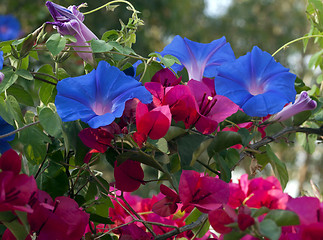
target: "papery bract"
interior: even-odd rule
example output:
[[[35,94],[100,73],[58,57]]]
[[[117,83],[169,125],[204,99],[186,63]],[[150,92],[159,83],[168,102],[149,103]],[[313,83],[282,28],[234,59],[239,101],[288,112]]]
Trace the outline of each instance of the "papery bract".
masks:
[[[187,85],[195,98],[198,108],[197,113],[198,111],[198,116],[195,123],[194,123],[197,130],[204,134],[209,134],[213,132],[217,129],[218,123],[222,121],[233,114],[233,113],[237,112],[239,107],[228,98],[220,95],[216,95],[214,89],[210,89],[204,82],[200,82],[195,80],[190,80]]]
[[[11,147],[8,142],[14,140],[15,136],[14,134],[3,138],[0,138],[0,153],[4,153],[6,151],[11,148]],[[0,115],[0,135],[3,135],[11,132],[15,130],[15,129],[12,125],[8,124]]]
[[[162,184],[160,186],[160,190],[165,196],[166,197],[162,199],[154,204],[152,208],[152,211],[157,214],[163,217],[165,217],[170,216],[170,215],[175,213],[178,207],[177,203],[181,202],[180,201],[179,195],[173,190]]]
[[[235,58],[234,54],[229,43],[227,43],[225,37],[215,40],[210,43],[205,44],[192,41],[186,38],[183,38],[177,35],[174,38],[170,44],[166,46],[160,54],[163,56],[168,55],[172,55],[176,57],[184,65],[182,66],[175,63],[171,68],[177,71],[181,70],[184,66],[187,70],[190,79],[201,81],[203,76],[208,77],[212,77],[216,76],[217,72],[217,67],[223,63],[233,61]]]
[[[115,182],[116,188],[122,191],[131,192],[132,192],[136,190],[140,187],[140,185],[144,183],[143,179],[144,177],[144,173],[139,162],[137,162],[129,159],[117,166],[117,162],[115,162],[114,172]]]
[[[151,82],[158,82],[164,87],[176,86],[177,85],[181,82],[182,77],[177,78],[173,72],[169,69],[168,68],[164,68],[162,69],[155,73],[156,74],[152,77]]]
[[[60,34],[64,36],[65,35],[71,35],[75,37],[77,41],[75,43],[71,43],[72,46],[86,46],[84,47],[74,47],[74,50],[81,52],[76,53],[84,60],[94,65],[94,61],[92,53],[85,53],[81,51],[91,51],[92,51],[90,47],[90,43],[86,42],[94,39],[98,39],[95,34],[88,29],[83,23],[84,19],[84,15],[78,11],[78,7],[74,5],[67,8],[64,7],[47,0],[46,5],[55,22],[48,22],[55,26]]]
[[[137,98],[144,103],[149,103],[153,100],[151,94],[138,81],[131,77],[127,76],[117,68],[108,64],[107,62],[101,61],[96,69],[86,75],[77,77],[64,79],[57,83],[57,89],[58,92],[55,101],[56,108],[59,115],[63,121],[71,121],[79,119],[89,124],[90,128],[96,128],[108,125],[112,123],[114,119],[122,116],[125,106],[125,102],[130,99]]]
[[[33,211],[29,205],[27,204],[31,196],[37,191],[37,187],[35,179],[31,175],[30,177],[24,174],[17,175],[15,172],[9,171],[2,171],[0,174],[0,212],[5,211],[12,211],[16,210],[30,213]]]
[[[297,114],[303,111],[311,110],[315,109],[317,105],[316,101],[312,100],[305,91],[302,91],[300,95],[298,96],[293,104],[289,104],[286,106],[279,112],[272,117],[272,120],[275,121],[280,121],[278,122],[284,121]]]
[[[15,39],[19,37],[20,31],[20,24],[16,17],[15,17],[12,15],[0,15],[0,41],[6,41]]]
[[[128,224],[130,225],[123,226],[121,229],[121,234],[119,240],[131,240],[135,239],[138,240],[146,240],[153,239],[153,237],[151,236],[149,236],[149,234],[135,224]]]
[[[183,204],[182,210],[191,205],[196,207],[202,212],[206,213],[212,210],[217,209],[229,200],[229,188],[228,184],[221,180],[217,178],[206,176],[201,177],[200,173],[190,170],[183,170],[180,180],[179,187],[179,193],[180,199]]]
[[[33,205],[34,212],[28,215],[28,220],[31,226],[31,230],[36,232],[39,240],[57,239],[64,240],[78,240],[82,238],[84,232],[89,219],[89,215],[79,208],[78,204],[74,200],[64,196],[58,197],[53,202],[49,195],[43,192],[42,192],[40,196],[38,195],[39,198],[34,200]]]
[[[90,128],[86,128],[80,131],[78,135],[84,144],[90,148],[97,150],[99,152],[104,153],[111,144],[112,139],[114,139],[114,134],[118,134],[122,132],[119,126],[114,122],[113,121],[110,125],[97,128],[97,129]]]
[[[254,47],[252,51],[229,64],[223,64],[218,69],[218,74],[215,78],[215,88],[218,94],[222,95],[227,97],[241,107],[245,113],[251,116],[263,117],[269,114],[274,114],[280,111],[288,102],[294,102],[296,93],[294,85],[296,75],[289,72],[289,69],[283,67],[280,63],[276,62],[270,54],[261,50],[257,47]]]
[[[140,147],[144,141],[145,141],[149,135],[150,139],[156,140],[162,138],[167,132],[170,126],[171,122],[171,114],[168,105],[157,107],[150,111],[148,110],[148,106],[140,102],[139,102],[137,106],[136,115],[136,121],[137,131],[134,135],[134,139]]]
[[[9,149],[1,155],[0,160],[0,169],[3,171],[10,171],[17,175],[20,173],[21,169],[21,159],[17,153],[12,149]]]
[[[216,232],[224,234],[231,232],[233,230],[229,227],[224,226],[226,225],[234,222],[234,219],[228,215],[228,213],[223,209],[218,209],[211,211],[209,214],[209,221],[212,227]]]

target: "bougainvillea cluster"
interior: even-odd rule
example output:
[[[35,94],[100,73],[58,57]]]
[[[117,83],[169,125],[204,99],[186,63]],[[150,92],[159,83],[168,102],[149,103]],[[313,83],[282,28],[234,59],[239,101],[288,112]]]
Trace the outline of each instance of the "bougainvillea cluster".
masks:
[[[291,127],[276,137],[267,136],[266,127],[290,119],[298,113],[314,110],[318,105],[304,89],[295,88],[296,75],[276,61],[272,55],[255,46],[251,51],[237,59],[225,37],[206,43],[198,43],[177,35],[161,52],[152,53],[149,58],[142,57],[131,49],[137,27],[143,24],[131,3],[117,0],[101,6],[109,8],[112,3],[126,3],[132,14],[127,25],[122,22],[122,30],[107,32],[101,40],[85,26],[80,8],[86,5],[64,7],[48,1],[46,5],[55,22],[46,22],[58,32],[48,37],[43,26],[21,40],[1,43],[0,68],[4,73],[0,72],[0,210],[0,222],[6,227],[1,239],[77,240],[82,239],[188,239],[267,239],[276,240],[321,239],[323,235],[323,205],[318,198],[305,196],[294,198],[283,192],[289,177],[285,164],[278,159],[269,144],[287,132],[306,132],[306,128]],[[233,182],[231,173],[247,155],[255,162],[259,155],[263,157],[257,169],[271,165],[276,176],[253,178],[244,173],[237,183]],[[84,62],[84,73],[73,77],[62,66],[70,51],[74,51]],[[46,50],[54,64],[29,69],[25,59]],[[20,31],[15,20],[9,20],[8,27],[0,29],[0,41],[16,38]],[[27,89],[24,80],[41,82]],[[146,199],[132,194],[136,190],[145,191]],[[10,94],[18,92],[25,95],[21,101]],[[152,195],[149,189],[152,185],[160,190]],[[318,135],[323,131],[319,128],[308,128]],[[30,99],[27,90],[34,91]],[[9,16],[1,16],[0,22]],[[134,65],[130,58],[138,60]]]

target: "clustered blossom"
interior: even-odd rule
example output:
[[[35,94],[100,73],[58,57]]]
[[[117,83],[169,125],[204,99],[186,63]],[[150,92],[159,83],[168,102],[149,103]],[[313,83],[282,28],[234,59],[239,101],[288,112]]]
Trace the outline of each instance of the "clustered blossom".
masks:
[[[21,159],[17,153],[13,150],[9,149],[0,156],[0,184],[1,188],[0,201],[0,212],[6,212],[10,211],[14,214],[18,211],[27,212],[28,223],[30,224],[30,234],[36,233],[39,240],[58,239],[65,240],[77,240],[81,238],[89,219],[89,215],[79,208],[78,204],[73,199],[64,196],[58,197],[53,201],[51,197],[45,192],[38,189],[37,186],[36,181],[33,176],[29,176],[25,174],[21,174]],[[2,239],[15,239],[12,233],[7,229]],[[32,239],[28,235],[26,239]]]

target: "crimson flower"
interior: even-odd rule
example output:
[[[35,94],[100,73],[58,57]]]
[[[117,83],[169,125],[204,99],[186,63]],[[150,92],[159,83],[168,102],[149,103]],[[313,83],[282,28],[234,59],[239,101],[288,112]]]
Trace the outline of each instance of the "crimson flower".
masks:
[[[3,171],[10,171],[17,175],[20,173],[21,169],[21,159],[17,153],[12,149],[9,149],[1,155],[0,160],[0,169]]]
[[[88,225],[89,215],[79,208],[78,204],[72,199],[64,196],[57,197],[54,202],[51,198],[46,192],[39,191],[31,201],[31,204],[34,210],[33,214],[28,214],[28,221],[30,224],[31,230],[37,233],[37,239],[40,240],[56,239],[65,240],[77,240],[81,239],[84,233],[87,223]]]
[[[114,172],[115,182],[116,188],[122,191],[128,192],[132,192],[136,190],[140,187],[140,185],[144,183],[143,178],[144,178],[144,174],[143,170],[140,165],[140,162],[137,162],[129,159],[117,166],[117,160],[115,163]]]
[[[183,170],[180,180],[179,187],[179,195],[181,200],[183,204],[182,211],[189,206],[194,206],[198,208],[202,212],[207,213],[212,210],[217,209],[224,204],[228,202],[230,193],[229,189],[229,185],[225,182],[217,178],[206,176],[200,176],[200,173],[192,170]]]
[[[152,211],[157,214],[163,217],[165,217],[170,216],[170,215],[175,213],[178,207],[177,203],[181,202],[180,201],[179,195],[173,190],[162,184],[160,186],[160,192],[165,195],[165,198],[162,199],[154,204],[152,208]]]
[[[133,134],[133,138],[141,148],[143,142],[145,142],[148,136],[152,139],[155,140],[162,138],[167,132],[171,124],[171,115],[170,110],[168,105],[157,107],[150,111],[148,110],[148,106],[140,102],[139,102],[137,106],[136,113],[136,120],[137,132]]]

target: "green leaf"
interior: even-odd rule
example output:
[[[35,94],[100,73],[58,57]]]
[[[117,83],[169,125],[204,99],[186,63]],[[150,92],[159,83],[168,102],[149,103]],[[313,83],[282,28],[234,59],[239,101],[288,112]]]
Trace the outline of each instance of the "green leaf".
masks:
[[[189,168],[191,164],[193,157],[193,155],[194,151],[198,149],[201,143],[207,139],[207,137],[203,135],[195,134],[189,134],[187,135],[182,137],[177,140],[177,145],[178,155],[179,153],[182,168]]]
[[[172,65],[176,63],[180,65],[181,65],[180,61],[175,57],[171,55],[165,55],[164,57],[160,57],[161,62],[165,65],[166,68],[168,68],[172,66]]]
[[[187,225],[191,223],[196,221],[203,213],[202,213],[196,208],[194,208],[186,219],[184,220],[186,224]],[[208,220],[204,223],[203,227],[198,234],[197,237],[200,238],[204,237],[205,235],[209,230],[210,224]],[[192,229],[193,233],[195,233],[200,230],[200,226],[196,227],[197,228]]]
[[[281,232],[281,228],[277,226],[275,222],[273,220],[267,219],[265,219],[259,223],[259,229],[261,234],[271,240],[277,240],[280,238]]]
[[[209,145],[208,150],[208,154],[210,158],[214,156],[217,153],[231,146],[242,143],[242,139],[240,135],[238,133],[230,131],[225,131],[223,132],[218,132],[216,136],[213,139],[212,143]]]
[[[217,168],[220,172],[220,179],[226,182],[230,182],[232,176],[231,175],[231,171],[227,163],[220,154],[217,153],[213,158],[215,159]]]
[[[34,102],[33,99],[29,93],[21,86],[17,84],[13,84],[7,91],[7,92],[9,95],[13,95],[16,99],[19,99],[19,103],[22,104],[29,106],[34,106]]]
[[[100,53],[107,52],[113,49],[113,46],[108,43],[107,43],[103,40],[92,39],[91,42],[91,48],[94,54],[95,53]]]
[[[5,68],[2,72],[3,72],[5,76],[3,80],[0,84],[0,93],[4,92],[6,90],[12,85],[15,83],[18,78],[18,75],[10,69],[9,68]]]
[[[164,68],[158,63],[154,62],[152,62],[152,63],[148,65],[145,73],[141,81],[143,84],[147,82],[150,82],[152,78],[155,74],[155,73]],[[137,76],[141,74],[143,74],[145,66],[144,62],[137,67]]]
[[[21,111],[19,107],[19,105],[17,101],[14,97],[14,96],[9,95],[4,101],[4,99],[1,95],[0,98],[0,116],[8,123],[14,126],[16,121],[20,126],[22,123],[22,116]]]
[[[240,128],[238,131],[238,132],[241,136],[242,140],[242,145],[245,146],[249,145],[250,142],[254,136],[254,134],[250,134],[249,130],[245,128]]]
[[[98,192],[97,189],[97,185],[93,180],[89,185],[86,193],[85,198],[86,201],[90,201],[94,199],[95,199],[95,196],[96,198]]]
[[[230,231],[232,232],[229,233],[224,235],[223,240],[233,240],[242,239],[243,236],[245,236],[245,233],[241,232]]]
[[[114,223],[109,219],[109,210],[107,210],[111,207],[113,207],[112,201],[107,197],[102,197],[98,199],[93,201],[90,206],[86,210],[86,212],[90,213],[90,220],[95,222],[98,223],[110,224]]]
[[[315,68],[322,62],[323,48],[322,50],[318,52],[313,55],[312,56],[310,59],[309,64],[308,62],[308,67],[311,68],[315,67]]]
[[[168,147],[168,143],[165,138],[161,138],[157,140],[148,139],[147,143],[150,143],[152,145],[157,149],[162,152],[167,154],[169,152]]]
[[[269,219],[273,220],[276,224],[278,226],[286,226],[299,225],[300,223],[298,215],[294,212],[286,210],[276,209],[277,210],[272,210],[266,215],[264,219]]]
[[[168,131],[164,137],[167,141],[169,141],[173,139],[182,135],[186,134],[187,131],[184,129],[180,127],[174,126],[170,126]]]
[[[66,38],[62,37],[60,37],[62,36],[58,33],[51,35],[49,39],[46,42],[46,46],[50,52],[51,52],[53,56],[55,56],[61,52],[65,47],[67,41]]]
[[[236,124],[247,122],[250,122],[251,121],[251,117],[243,112],[239,110],[228,118],[226,119]],[[228,124],[230,124],[229,122]]]
[[[211,143],[213,139],[208,139],[206,140],[200,144],[198,148],[194,151],[192,156],[192,160],[190,164],[190,166],[193,166],[198,158],[200,157],[202,153],[206,151],[208,147]]]
[[[69,41],[73,43],[76,43],[77,41],[77,40],[74,36],[70,35],[65,35],[62,37]]]
[[[59,137],[61,134],[62,133],[61,120],[57,113],[52,111],[50,108],[46,107],[40,111],[39,116],[40,123],[43,127],[46,132],[50,135],[55,137]]]
[[[128,159],[130,159],[134,161],[137,161],[152,167],[161,171],[164,172],[164,170],[156,160],[151,156],[143,152],[125,152],[117,157],[117,159],[118,165],[119,165]]]
[[[252,209],[252,217],[255,218],[259,217],[260,216],[269,212],[271,210],[266,207],[262,207],[258,209]]]
[[[233,148],[231,148],[227,150],[227,155],[226,153],[225,161],[227,164],[229,168],[230,169],[234,167],[239,161],[240,160],[240,156],[239,152],[235,149]]]
[[[270,161],[269,156],[265,153],[257,153],[254,155],[259,165],[260,164],[262,167],[263,170],[264,168]],[[264,152],[266,151],[266,147],[264,146],[263,146],[259,148],[259,151]]]
[[[13,213],[9,212],[1,212],[0,215],[0,220],[4,226],[5,225],[11,231],[16,238],[18,240],[25,240],[27,236],[29,233],[29,226],[22,223]],[[18,211],[15,212],[18,213]],[[23,213],[23,214],[27,215],[24,213]]]
[[[281,184],[283,190],[286,186],[289,179],[288,172],[285,163],[284,163],[278,159],[278,158],[272,150],[269,144],[266,147],[266,152],[269,158],[270,162],[276,177],[278,178]]]
[[[307,120],[312,115],[312,111],[308,110],[310,111],[304,111],[297,114],[293,116],[293,125],[295,126],[299,126]]]
[[[300,133],[296,133],[296,135],[300,144],[303,146],[304,150],[310,154],[313,154],[315,150],[316,146],[315,141],[316,143],[317,137],[317,135],[313,134]]]
[[[24,69],[18,69],[15,73],[19,76],[27,80],[32,80],[34,79],[32,74],[28,71]]]
[[[105,42],[109,41],[113,41],[118,40],[116,39],[120,36],[119,35],[118,31],[114,30],[112,30],[105,32],[102,36],[102,40],[107,41]]]

